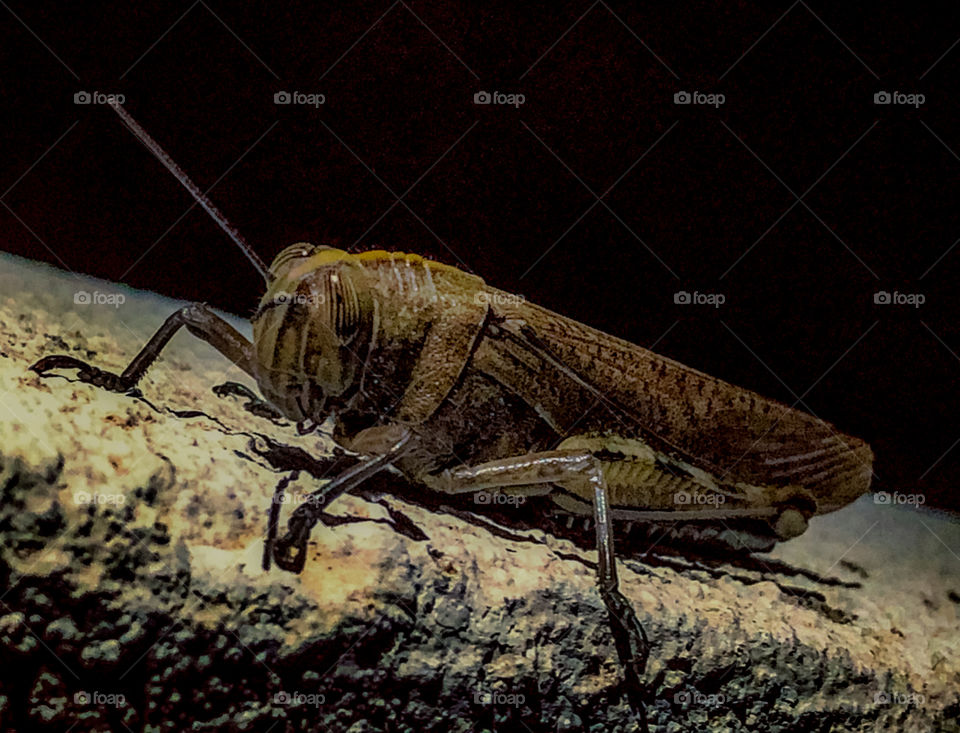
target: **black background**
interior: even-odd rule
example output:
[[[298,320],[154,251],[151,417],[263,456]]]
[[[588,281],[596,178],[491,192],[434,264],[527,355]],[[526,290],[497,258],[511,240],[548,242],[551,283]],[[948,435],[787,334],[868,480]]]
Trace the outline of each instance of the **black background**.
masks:
[[[17,254],[249,316],[264,286],[243,257],[178,185],[103,105],[74,105],[78,90],[123,93],[129,110],[213,199],[266,261],[292,241],[411,251],[476,272],[488,282],[740,385],[801,407],[874,444],[879,489],[926,492],[929,505],[960,507],[953,488],[960,463],[956,381],[960,371],[957,279],[960,269],[960,225],[958,95],[960,9],[862,3],[694,3],[646,7],[619,2],[526,3],[521,11],[509,5],[411,2],[313,3],[110,3],[94,6],[18,2],[0,7],[0,83],[5,120],[0,162],[2,246]],[[325,94],[324,106],[277,106],[273,95],[280,90]],[[722,107],[675,105],[680,90],[725,94]],[[725,294],[721,308],[675,304],[680,290]],[[920,308],[873,303],[879,290],[925,294]],[[524,94],[522,107],[473,104],[479,90]],[[875,92],[924,93],[923,106],[875,105]]]

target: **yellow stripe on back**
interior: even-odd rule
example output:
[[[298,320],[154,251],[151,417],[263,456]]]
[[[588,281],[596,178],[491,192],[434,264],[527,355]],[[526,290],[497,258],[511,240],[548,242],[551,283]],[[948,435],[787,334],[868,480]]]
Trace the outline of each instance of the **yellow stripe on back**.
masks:
[[[425,265],[433,270],[440,270],[464,272],[455,267],[424,258],[417,254],[398,252],[391,252],[384,250],[372,250],[354,254],[335,248],[327,248],[319,250],[291,269],[287,277],[288,280],[298,280],[310,272],[321,267],[343,261],[352,261],[360,263],[376,263],[386,261],[404,260],[411,265]]]

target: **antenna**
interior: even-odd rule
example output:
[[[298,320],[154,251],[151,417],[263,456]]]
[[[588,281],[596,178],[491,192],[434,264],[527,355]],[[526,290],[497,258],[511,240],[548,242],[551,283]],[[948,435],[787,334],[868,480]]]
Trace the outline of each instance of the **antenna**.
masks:
[[[240,233],[214,205],[189,177],[165,151],[132,117],[115,98],[108,98],[107,102],[130,130],[148,149],[177,179],[232,240],[236,243],[260,274],[268,285],[274,280],[273,275]]]

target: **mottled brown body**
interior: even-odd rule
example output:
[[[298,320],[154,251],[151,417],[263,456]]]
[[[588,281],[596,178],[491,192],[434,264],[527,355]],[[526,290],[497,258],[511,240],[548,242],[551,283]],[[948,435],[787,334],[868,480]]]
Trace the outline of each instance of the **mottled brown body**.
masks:
[[[586,448],[598,457],[605,473],[614,517],[645,519],[767,517],[773,526],[785,507],[793,507],[806,517],[840,508],[868,490],[873,455],[868,445],[805,413],[730,384],[486,285],[480,278],[415,255],[377,251],[353,255],[336,249],[296,245],[279,256],[270,270],[277,275],[253,320],[257,358],[256,377],[264,394],[294,420],[322,421],[333,413],[337,438],[348,448],[364,429],[395,423],[410,426],[419,438],[416,450],[395,464],[413,481],[432,486],[430,478],[442,470],[557,448]],[[590,491],[566,488],[552,495],[565,511],[590,513]],[[722,495],[722,509],[714,502],[677,504],[677,493]],[[778,528],[778,536],[798,534],[801,528]]]
[[[549,495],[567,514],[590,514],[596,526],[597,590],[609,613],[614,644],[624,671],[624,691],[640,730],[647,731],[644,674],[651,647],[635,610],[619,588],[612,519],[671,522],[679,539],[696,543],[715,538],[743,549],[762,550],[805,531],[808,517],[841,507],[869,489],[873,455],[867,445],[810,416],[697,371],[486,285],[480,278],[415,255],[377,251],[354,255],[340,250],[297,243],[281,252],[267,271],[256,254],[203,193],[117,101],[109,103],[132,132],[167,167],[242,250],[269,286],[253,319],[254,343],[202,304],[191,304],[171,315],[118,376],[68,355],[45,356],[30,368],[42,375],[56,369],[77,369],[79,380],[122,393],[133,389],[180,327],[206,341],[257,381],[264,396],[304,432],[332,417],[336,441],[362,455],[360,462],[333,477],[290,514],[285,535],[277,537],[283,480],[271,506],[262,561],[266,572],[274,561],[282,569],[299,573],[305,566],[309,536],[327,503],[392,465],[429,490],[451,494],[487,491]]]

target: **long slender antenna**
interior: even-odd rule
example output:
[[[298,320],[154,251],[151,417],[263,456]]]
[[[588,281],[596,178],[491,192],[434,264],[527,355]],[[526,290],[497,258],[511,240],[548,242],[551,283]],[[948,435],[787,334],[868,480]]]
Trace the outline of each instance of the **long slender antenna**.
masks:
[[[116,99],[108,98],[108,103],[131,131],[148,149],[177,179],[232,240],[236,243],[260,274],[268,285],[273,281],[273,275],[240,233],[215,206],[210,200],[166,152],[132,117]]]

